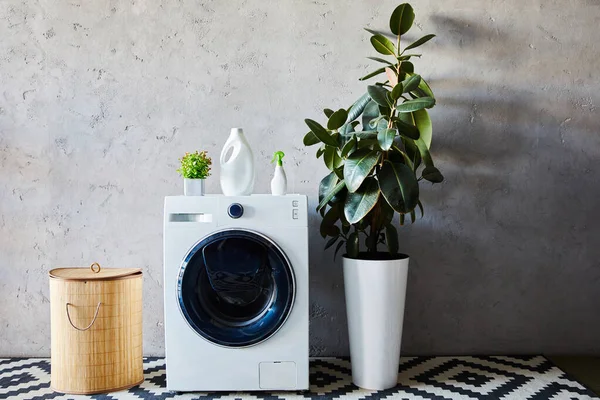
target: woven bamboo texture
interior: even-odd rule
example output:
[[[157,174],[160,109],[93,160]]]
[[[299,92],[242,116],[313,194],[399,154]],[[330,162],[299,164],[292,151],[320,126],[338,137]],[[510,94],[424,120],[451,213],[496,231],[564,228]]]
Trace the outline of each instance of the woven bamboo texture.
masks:
[[[51,385],[53,389],[60,392],[78,394],[87,394],[107,392],[134,386],[143,381],[142,334],[142,273],[134,270],[132,275],[109,280],[68,280],[50,277],[51,319]]]

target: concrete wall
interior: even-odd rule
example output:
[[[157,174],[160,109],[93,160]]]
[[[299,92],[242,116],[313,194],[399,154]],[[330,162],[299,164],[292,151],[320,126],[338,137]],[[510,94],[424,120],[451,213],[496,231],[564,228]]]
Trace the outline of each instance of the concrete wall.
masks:
[[[0,355],[48,355],[50,343],[47,273],[52,267],[100,262],[106,266],[142,267],[145,273],[145,354],[163,354],[161,246],[162,196],[182,193],[182,182],[175,171],[178,157],[188,150],[205,149],[216,158],[231,126],[243,126],[255,150],[259,176],[256,192],[268,192],[271,152],[284,149],[292,190],[309,195],[314,210],[317,185],[326,170],[301,143],[305,117],[321,118],[320,108],[347,106],[365,90],[357,78],[375,68],[365,57],[375,55],[362,28],[384,29],[397,1],[279,1],[101,0],[95,1],[1,0],[0,15]],[[411,39],[429,32],[438,35],[415,64],[437,93],[439,105],[432,112],[435,128],[433,151],[447,180],[442,185],[422,187],[426,218],[401,231],[401,249],[412,255],[403,347],[406,354],[559,353],[600,353],[600,254],[599,159],[600,54],[597,43],[600,9],[595,0],[481,1],[415,1],[416,23]],[[315,356],[348,354],[341,265],[323,252],[316,213],[311,215],[311,351]],[[219,192],[217,165],[207,190]]]

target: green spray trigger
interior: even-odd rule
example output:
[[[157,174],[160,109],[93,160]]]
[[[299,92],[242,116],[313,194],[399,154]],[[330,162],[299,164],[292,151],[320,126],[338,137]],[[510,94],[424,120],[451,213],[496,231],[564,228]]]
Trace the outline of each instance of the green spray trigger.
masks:
[[[276,161],[278,166],[282,166],[282,160],[285,155],[284,152],[280,151],[276,151],[273,155],[273,157],[271,161],[272,163]]]

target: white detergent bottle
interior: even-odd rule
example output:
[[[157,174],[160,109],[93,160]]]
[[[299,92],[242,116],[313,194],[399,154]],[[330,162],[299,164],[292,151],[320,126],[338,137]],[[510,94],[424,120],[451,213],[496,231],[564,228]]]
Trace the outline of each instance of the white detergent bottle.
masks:
[[[285,155],[282,151],[276,151],[273,156],[272,163],[275,162],[276,164],[274,175],[271,181],[271,193],[278,196],[285,195],[287,191],[287,180],[285,172],[283,168],[282,160]]]
[[[233,128],[222,150],[220,157],[220,183],[223,194],[227,196],[235,196],[248,195],[252,194],[255,179],[253,153],[247,141],[241,128]]]

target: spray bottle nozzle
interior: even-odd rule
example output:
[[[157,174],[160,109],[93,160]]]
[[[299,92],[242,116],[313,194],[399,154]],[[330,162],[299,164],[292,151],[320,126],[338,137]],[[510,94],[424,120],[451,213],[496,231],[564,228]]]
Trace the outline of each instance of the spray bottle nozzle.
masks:
[[[274,151],[273,157],[271,161],[272,163],[275,162],[276,162],[278,166],[282,166],[282,160],[285,155],[284,152],[280,151],[276,151],[275,153]]]

